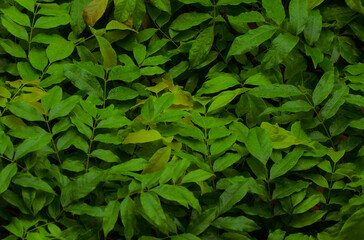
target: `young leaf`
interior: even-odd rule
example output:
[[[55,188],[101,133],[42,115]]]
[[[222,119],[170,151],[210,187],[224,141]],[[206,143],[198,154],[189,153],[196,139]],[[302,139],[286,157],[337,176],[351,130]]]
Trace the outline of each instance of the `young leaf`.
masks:
[[[190,49],[189,54],[189,58],[190,64],[192,68],[197,66],[202,63],[210,51],[211,48],[213,44],[214,38],[214,26],[210,26],[201,32],[193,43],[191,48]]]
[[[319,104],[327,98],[332,91],[334,86],[334,72],[332,71],[328,72],[326,72],[321,78],[315,88],[313,92],[312,99],[315,106]]]
[[[281,0],[262,0],[262,4],[267,13],[268,16],[278,25],[279,25],[284,21],[285,17],[285,11]]]
[[[275,27],[267,25],[262,25],[264,26],[261,26],[256,29],[250,30],[245,34],[235,38],[232,44],[228,53],[228,57],[231,56],[236,55],[240,55],[248,52],[259,46],[261,44],[271,38],[273,35],[277,30]]]
[[[101,18],[105,11],[108,3],[108,0],[92,0],[83,11],[83,16],[82,14],[85,23],[89,26],[93,27],[97,21]]]
[[[159,132],[155,130],[138,130],[140,131],[130,133],[127,135],[123,142],[123,144],[130,144],[143,143],[155,141],[161,139],[161,136]]]
[[[308,11],[307,0],[292,0],[289,5],[290,22],[291,22],[293,28],[294,28],[296,35],[300,34],[304,29],[308,18]]]
[[[143,170],[142,174],[154,173],[164,168],[167,164],[170,158],[171,154],[171,147],[167,146],[168,147],[161,148],[157,150],[149,160],[150,164]]]
[[[265,166],[272,152],[273,145],[271,140],[266,130],[261,128],[255,127],[257,128],[250,129],[249,132],[246,143],[245,143],[248,150],[251,154],[255,157]]]

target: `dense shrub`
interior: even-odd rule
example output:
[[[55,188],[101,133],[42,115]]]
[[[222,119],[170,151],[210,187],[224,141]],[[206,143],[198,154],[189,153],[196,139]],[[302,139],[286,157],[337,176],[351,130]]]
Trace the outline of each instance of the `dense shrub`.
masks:
[[[0,0],[0,57],[0,238],[5,240],[26,239],[32,240],[45,239],[135,239],[146,240],[161,239],[184,240],[213,239],[325,240],[364,239],[364,151],[363,142],[364,116],[364,68],[363,57],[364,25],[364,2],[359,0],[159,0]]]

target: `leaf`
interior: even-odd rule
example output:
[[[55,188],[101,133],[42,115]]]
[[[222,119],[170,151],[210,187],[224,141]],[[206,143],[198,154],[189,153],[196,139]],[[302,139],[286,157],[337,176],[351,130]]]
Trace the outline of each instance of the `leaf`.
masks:
[[[164,168],[167,164],[170,158],[171,154],[171,147],[167,146],[168,147],[164,147],[157,150],[149,160],[150,164],[143,170],[142,174],[154,173]],[[149,131],[154,131],[152,130],[151,130]]]
[[[4,50],[4,51],[13,56],[19,58],[26,58],[26,54],[22,47],[19,45],[8,39],[0,39],[0,45]]]
[[[323,2],[325,1],[323,0],[308,0],[308,9],[309,11],[318,6]]]
[[[297,44],[299,40],[299,38],[290,34],[286,33],[280,33],[272,42],[272,46],[263,58],[262,63],[264,65],[264,69],[268,69],[272,68],[278,64],[282,63],[286,58],[288,55]]]
[[[270,170],[270,179],[274,179],[281,176],[285,174],[295,166],[303,154],[303,150],[300,150],[302,149],[296,147],[293,151],[288,153],[285,157],[274,164],[273,165]]]
[[[140,130],[136,132],[129,133],[125,139],[124,138],[123,144],[130,144],[143,143],[155,141],[161,139],[161,136],[159,132],[155,130]]]
[[[93,27],[97,21],[101,18],[105,11],[108,3],[108,0],[92,0],[83,11],[83,16],[82,14],[85,23],[89,26]]]
[[[235,38],[229,50],[228,55],[228,56],[239,55],[244,54],[252,50],[257,47],[264,42],[271,38],[273,35],[277,30],[274,26],[264,25],[252,30],[250,30],[245,34]]]
[[[116,19],[121,22],[123,22],[127,21],[129,17],[133,14],[134,10],[136,7],[136,1],[124,0],[117,0],[119,1],[115,1],[115,6],[114,13],[115,19]]]
[[[209,80],[204,82],[203,86],[197,91],[196,95],[199,96],[205,94],[209,94],[219,92],[226,89],[236,86],[240,84],[237,79],[230,75],[222,75]]]
[[[32,81],[39,79],[39,75],[33,67],[27,62],[18,62],[17,65],[18,72],[20,76],[23,80]],[[25,101],[27,100],[23,99],[21,100]],[[30,102],[32,101],[27,101]],[[37,101],[36,99],[35,101]]]
[[[70,13],[70,24],[73,32],[76,36],[76,37],[80,35],[83,31],[85,29],[86,25],[83,19],[83,11],[91,1],[92,0],[74,0],[72,3]]]
[[[105,208],[104,213],[103,222],[102,224],[103,228],[104,236],[107,236],[110,231],[112,231],[117,221],[119,214],[120,203],[118,201],[114,200],[113,200],[109,202]]]
[[[34,25],[34,28],[46,29],[55,28],[60,26],[69,24],[70,20],[70,19],[69,15],[64,15],[62,16],[53,16],[49,17],[45,16],[39,17],[36,21]]]
[[[25,140],[20,144],[16,147],[15,155],[14,159],[19,159],[29,153],[32,152],[36,151],[44,147],[51,141],[52,137],[52,135],[46,132],[45,132]]]
[[[183,178],[181,183],[197,182],[204,181],[210,178],[211,177],[215,175],[213,174],[205,171],[201,169],[197,169],[197,170],[192,171],[186,174]]]
[[[256,0],[219,0],[217,4],[217,6],[234,5],[232,6],[238,5],[242,3],[254,3],[258,1]]]
[[[80,65],[74,64],[66,64],[64,67],[64,75],[71,80],[72,84],[74,84],[76,87],[90,95],[95,95],[100,97],[101,99],[103,96],[103,89],[100,84],[98,80]]]
[[[220,157],[214,161],[213,168],[214,172],[217,172],[222,171],[229,167],[240,160],[241,158],[242,157],[238,154],[234,153],[226,153],[224,156]]]
[[[168,94],[164,94],[163,96],[157,98],[154,103],[154,110],[155,114],[158,114],[162,112],[168,108],[172,105],[176,98],[177,97],[173,94],[172,93]]]
[[[319,48],[311,48],[306,45],[305,46],[305,51],[306,55],[311,57],[315,68],[317,68],[317,64],[323,62],[324,58],[324,54],[321,52]]]
[[[315,194],[315,195],[310,196],[301,203],[294,208],[293,213],[294,214],[298,214],[306,212],[310,209],[312,208],[320,202],[321,196],[319,194]]]
[[[103,60],[103,65],[108,68],[111,67],[115,66],[117,63],[117,58],[115,50],[114,50],[109,42],[109,41],[102,37],[98,36],[96,36],[96,38],[99,44],[101,53],[104,61]]]
[[[320,114],[324,120],[328,119],[334,116],[339,109],[345,102],[344,98],[347,94],[348,95],[349,90],[347,86],[343,86],[333,92],[333,96],[329,99],[323,107],[320,112]]]
[[[184,234],[175,235],[171,236],[171,240],[201,240],[200,238],[192,234],[188,233],[184,233]]]
[[[54,119],[57,118],[65,116],[69,114],[80,100],[81,99],[79,95],[74,95],[58,103],[57,103],[53,106],[51,108],[49,112],[49,121]]]
[[[269,85],[265,85],[259,86],[254,88],[249,91],[249,94],[259,97],[266,98],[273,98],[280,97],[285,98],[289,97],[298,96],[302,94],[300,90],[296,87],[292,85],[284,84],[273,84]]]
[[[44,118],[42,114],[36,109],[32,106],[24,102],[20,101],[13,101],[7,105],[8,109],[15,115],[19,117],[28,121],[44,121]]]
[[[15,175],[16,174],[18,169],[16,164],[14,163],[10,164],[9,164],[0,171],[0,194],[7,190],[12,179]]]
[[[91,156],[98,158],[106,162],[120,162],[120,158],[111,151],[110,150],[96,149],[91,154]]]
[[[244,198],[248,191],[249,187],[249,181],[244,181],[246,182],[240,182],[233,184],[230,186],[220,195],[219,200],[218,215],[222,215],[223,214],[229,210],[237,203],[242,199]]]
[[[191,48],[190,47],[189,56],[190,65],[192,68],[197,66],[203,62],[210,51],[211,48],[213,44],[214,38],[214,26],[210,26],[202,31],[197,37],[194,41]]]
[[[319,211],[307,212],[302,214],[294,215],[292,219],[289,223],[288,225],[293,227],[296,228],[300,228],[304,227],[309,226],[321,220],[322,218],[326,213],[326,211],[322,211],[318,210]]]
[[[266,130],[262,128],[255,127],[255,128],[250,129],[249,132],[246,143],[245,143],[248,150],[251,154],[255,157],[265,166],[272,152],[273,144]]]
[[[77,204],[73,204],[65,208],[65,211],[69,212],[76,215],[87,215],[95,217],[104,217],[104,212],[102,208],[101,207],[91,206],[85,203],[75,203]]]
[[[152,221],[150,222],[157,226],[159,230],[163,232],[167,232],[167,219],[165,214],[162,208],[160,201],[158,197],[155,193],[149,192],[142,192],[140,195],[140,200],[143,211],[148,218],[150,218],[146,220]]]
[[[133,200],[128,196],[121,202],[120,207],[120,215],[122,222],[124,226],[124,234],[126,239],[129,240],[133,237],[134,233],[135,212],[135,204]]]
[[[229,149],[236,141],[237,137],[236,135],[233,135],[229,136],[215,140],[211,145],[210,149],[211,155],[218,155],[223,153]]]
[[[289,196],[294,193],[297,192],[301,191],[302,189],[306,189],[310,184],[310,183],[305,181],[299,180],[292,180],[285,178],[278,178],[280,179],[276,179],[275,182],[276,187],[273,192],[272,197],[274,199],[280,199]]]
[[[307,0],[292,0],[289,5],[290,23],[291,21],[292,27],[293,27],[296,34],[297,35],[301,33],[304,29],[307,21],[308,19],[308,11]]]
[[[61,102],[62,98],[62,88],[58,86],[56,86],[51,89],[47,91],[47,95],[42,98],[41,101],[44,111],[47,112],[55,105]]]
[[[268,114],[279,111],[285,112],[283,111],[292,112],[307,112],[311,110],[312,110],[312,108],[310,104],[303,100],[296,100],[294,101],[289,101],[281,105],[283,106],[279,107],[269,107],[264,110],[261,114],[262,115]]]
[[[322,17],[319,10],[314,10],[309,12],[309,15],[306,26],[304,30],[304,36],[306,40],[307,43],[311,46],[316,42],[317,42],[320,36],[321,31],[322,27]]]
[[[229,91],[225,91],[221,93],[215,97],[214,98],[209,107],[208,112],[210,112],[225,106],[229,104],[232,101],[239,95],[249,90],[247,89],[249,88],[240,88],[238,89]]]
[[[144,104],[141,110],[141,113],[144,118],[149,122],[152,120],[155,114],[154,105],[155,107],[155,105],[152,98],[149,98]]]
[[[2,16],[1,19],[1,23],[4,28],[6,28],[7,31],[16,37],[22,39],[26,41],[28,41],[28,34],[25,28],[24,27],[19,25],[9,18],[7,17]]]
[[[364,11],[363,2],[362,4],[361,0],[345,0],[346,4],[353,10],[358,12],[364,15]]]
[[[264,9],[265,9],[268,16],[278,25],[279,25],[284,21],[285,17],[285,12],[284,7],[281,0],[262,0],[262,4]]]
[[[197,3],[203,5],[201,6],[210,7],[212,6],[212,3],[208,0],[178,0],[178,1],[183,3],[186,4],[193,4]]]
[[[329,148],[327,154],[335,164],[336,163],[345,155],[345,150],[342,150],[336,151],[332,148]]]
[[[252,232],[260,229],[260,227],[252,220],[244,216],[240,216],[238,217],[221,217],[215,220],[211,225],[217,228],[222,229],[229,231],[229,230],[233,231],[246,232]]]
[[[72,181],[69,182],[66,186],[61,189],[61,196],[60,201],[62,205],[62,206],[66,206],[70,204],[71,202],[82,198],[86,196],[93,191],[102,180],[104,175],[104,173],[100,171],[93,170],[93,171],[88,172]]]
[[[170,0],[151,0],[151,3],[157,8],[161,10],[170,14],[171,14],[171,9]]]
[[[49,184],[44,181],[38,177],[35,177],[29,173],[18,173],[14,176],[12,180],[13,183],[23,187],[29,187],[34,189],[43,191],[56,195],[56,194]]]
[[[136,159],[132,159],[130,160],[114,166],[112,167],[108,170],[111,174],[114,173],[128,172],[139,171],[143,170],[148,164],[149,166],[149,162],[142,158],[138,158]]]
[[[151,190],[156,193],[163,198],[164,198],[170,201],[175,201],[187,208],[188,208],[188,204],[199,212],[201,212],[201,208],[199,202],[195,197],[192,192],[191,192],[186,188],[182,186],[171,185],[167,184],[163,184],[156,187]]]
[[[364,226],[364,209],[362,208],[355,212],[346,220],[339,233],[339,234],[338,238],[345,239],[360,239],[364,237],[364,234],[362,230]]]
[[[334,72],[332,71],[328,72],[326,72],[321,78],[315,88],[312,95],[312,99],[315,106],[319,104],[327,98],[332,91],[334,86]]]
[[[204,22],[204,21],[208,20],[212,18],[210,14],[206,13],[190,12],[188,13],[183,13],[180,15],[171,23],[170,28],[176,31],[184,31],[189,29],[192,27],[197,26]]]
[[[64,59],[70,56],[72,53],[74,49],[74,44],[70,41],[64,40],[66,39],[61,38],[51,42],[48,47],[47,46],[46,53],[48,58],[51,63]]]
[[[47,55],[45,49],[37,48],[32,48],[30,51],[28,56],[29,60],[29,61],[34,68],[38,70],[43,71],[48,64],[48,60]]]
[[[141,66],[149,66],[160,65],[165,63],[169,61],[170,59],[167,57],[160,55],[156,56],[152,56],[147,58],[142,62]]]
[[[115,20],[111,20],[108,24],[107,23],[106,30],[127,30],[135,32],[137,32],[136,30],[132,28],[127,25]]]
[[[31,12],[34,12],[35,4],[35,0],[14,0],[18,3],[25,8]]]
[[[346,98],[345,97],[346,102],[356,105],[360,107],[364,107],[364,97],[360,95],[349,94]]]
[[[210,225],[212,221],[216,218],[217,214],[217,209],[215,208],[211,208],[204,210],[202,213],[197,215],[197,212],[193,212],[191,218],[191,220],[187,228],[187,232],[196,235],[198,235],[205,231]]]
[[[269,233],[268,238],[267,240],[283,240],[285,236],[285,234],[286,232],[280,229],[276,229],[275,231]]]
[[[120,86],[118,87],[112,88],[109,92],[107,99],[110,99],[122,101],[130,100],[135,98],[140,95],[139,94],[138,92],[132,89],[127,87]]]

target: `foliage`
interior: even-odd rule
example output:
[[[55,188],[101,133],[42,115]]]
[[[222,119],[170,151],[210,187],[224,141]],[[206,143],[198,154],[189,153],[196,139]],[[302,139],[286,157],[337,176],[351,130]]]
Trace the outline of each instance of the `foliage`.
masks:
[[[165,239],[177,240],[220,239],[315,239],[322,240],[363,239],[364,207],[364,151],[363,142],[364,114],[364,63],[359,62],[363,57],[364,25],[364,2],[360,0],[183,0],[14,0],[1,0],[0,5],[0,203],[0,238],[5,240],[26,239],[137,239],[142,240]]]

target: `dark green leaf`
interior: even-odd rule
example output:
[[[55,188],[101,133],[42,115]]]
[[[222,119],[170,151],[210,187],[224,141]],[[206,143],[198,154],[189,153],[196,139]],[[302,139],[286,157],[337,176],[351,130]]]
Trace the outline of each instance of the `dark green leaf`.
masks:
[[[49,193],[56,194],[49,184],[45,182],[45,181],[38,177],[35,177],[29,173],[17,173],[17,176],[16,174],[14,178],[13,176],[12,182],[20,186],[34,188],[34,189],[44,191]]]
[[[8,164],[7,166],[0,171],[0,194],[7,190],[12,179],[15,175],[16,174],[18,169],[16,164]]]
[[[262,0],[262,2],[263,6],[266,11],[268,16],[277,24],[280,25],[283,21],[285,18],[285,11],[283,6],[281,0]]]
[[[303,31],[305,27],[306,23],[308,19],[308,11],[307,0],[292,0],[289,5],[290,23],[291,21],[292,27],[293,27],[296,34],[297,35]]]
[[[189,58],[190,64],[192,68],[197,66],[201,64],[205,59],[209,52],[213,44],[214,38],[214,27],[212,26],[205,29],[201,32],[193,43],[191,48],[190,49],[189,54]]]

